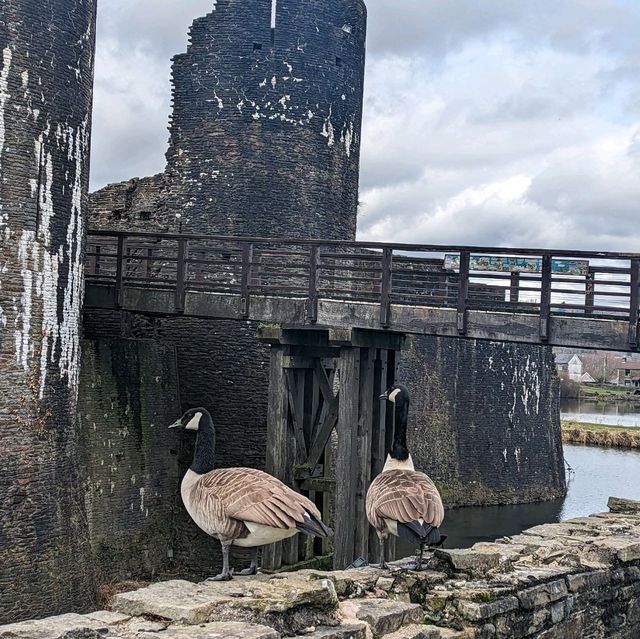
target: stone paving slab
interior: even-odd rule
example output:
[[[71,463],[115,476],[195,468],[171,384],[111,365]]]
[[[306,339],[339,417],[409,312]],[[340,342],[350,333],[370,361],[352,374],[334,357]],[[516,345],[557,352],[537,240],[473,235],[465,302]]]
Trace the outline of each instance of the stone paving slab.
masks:
[[[349,624],[342,624],[338,626],[319,628],[311,632],[297,636],[306,639],[366,639],[368,627],[365,623],[353,623]]]
[[[281,614],[299,607],[335,607],[338,599],[333,581],[326,579],[306,579],[302,577],[291,576],[287,578],[276,577],[266,580],[237,580],[221,583],[195,583],[177,580],[154,584],[136,591],[116,595],[112,606],[114,611],[133,616],[150,615],[190,624],[204,623],[213,619],[226,621],[243,620],[246,615],[256,615]]]
[[[396,631],[405,625],[422,623],[424,619],[424,612],[421,606],[417,604],[410,604],[387,599],[375,598],[353,600],[347,605],[342,604],[342,609],[350,616],[367,623],[375,639],[379,638]]]
[[[68,639],[77,637],[83,639],[91,639],[106,636],[108,629],[108,624],[82,615],[74,614],[66,614],[39,620],[35,620],[0,626],[0,639]]]
[[[280,634],[271,628],[264,626],[233,622],[216,622],[192,626],[171,626],[162,632],[152,633],[142,633],[137,635],[135,639],[280,639]]]

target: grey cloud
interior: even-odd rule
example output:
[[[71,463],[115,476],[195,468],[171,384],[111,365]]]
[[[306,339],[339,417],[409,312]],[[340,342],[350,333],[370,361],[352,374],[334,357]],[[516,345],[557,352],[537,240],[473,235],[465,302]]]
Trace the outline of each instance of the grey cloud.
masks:
[[[533,2],[494,0],[369,0],[369,40],[362,159],[360,237],[365,239],[623,249],[633,247],[640,239],[635,210],[640,183],[639,100],[640,10],[638,3],[619,0],[537,0]],[[213,0],[106,0],[100,4],[92,178],[93,187],[138,175],[150,175],[164,168],[170,95],[170,56],[185,50],[190,22],[212,9]]]

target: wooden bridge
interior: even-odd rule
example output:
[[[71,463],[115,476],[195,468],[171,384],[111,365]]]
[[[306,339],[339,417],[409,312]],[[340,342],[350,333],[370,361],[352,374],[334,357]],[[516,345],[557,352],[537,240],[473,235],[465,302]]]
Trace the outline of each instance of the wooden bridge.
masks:
[[[378,545],[364,517],[365,495],[371,480],[382,470],[393,432],[393,413],[377,397],[395,381],[406,334],[465,337],[516,342],[630,350],[638,348],[640,255],[495,248],[288,240],[94,231],[88,238],[86,306],[163,315],[181,314],[204,318],[230,318],[260,321],[258,338],[271,346],[267,424],[267,471],[314,499],[335,532],[335,543],[303,542],[296,537],[267,549],[262,564],[273,569],[332,552],[334,567],[343,568]]]
[[[509,248],[394,244],[363,242],[320,241],[91,231],[88,240],[86,274],[86,306],[121,309],[161,315],[180,314],[199,317],[244,319],[285,326],[321,326],[337,329],[372,329],[405,333],[626,351],[638,349],[640,254]]]

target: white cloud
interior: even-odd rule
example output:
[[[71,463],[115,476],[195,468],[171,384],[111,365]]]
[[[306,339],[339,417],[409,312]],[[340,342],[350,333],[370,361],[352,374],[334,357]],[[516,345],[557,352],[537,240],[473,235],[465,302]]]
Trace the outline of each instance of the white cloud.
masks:
[[[369,0],[369,41],[362,165],[360,235],[362,239],[589,248],[633,249],[640,239],[635,208],[640,189],[640,3],[621,0],[538,0],[534,2],[505,2],[501,0]],[[185,50],[187,29],[194,18],[212,9],[213,0],[114,0],[100,4],[92,185],[158,172],[164,167],[170,95],[169,74],[171,55]]]

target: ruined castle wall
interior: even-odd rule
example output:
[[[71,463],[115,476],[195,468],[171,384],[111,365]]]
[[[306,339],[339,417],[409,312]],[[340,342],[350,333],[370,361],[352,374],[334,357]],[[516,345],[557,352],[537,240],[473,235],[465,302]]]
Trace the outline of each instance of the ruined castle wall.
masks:
[[[437,482],[448,505],[506,504],[553,499],[565,495],[566,488],[560,426],[558,382],[551,348],[544,347],[463,339],[421,337],[413,336],[411,348],[402,355],[399,377],[410,389],[412,396],[410,441],[417,467],[426,472]]]
[[[80,329],[84,282],[83,257],[88,181],[90,117],[92,101],[95,18],[95,0],[3,0],[0,15],[0,468],[0,622],[82,608],[91,604],[93,588],[85,519],[77,478],[74,417],[78,388],[80,356]]]
[[[167,173],[172,188],[166,204],[170,212],[183,215],[184,231],[238,235],[344,239],[355,238],[366,30],[366,10],[362,0],[254,0],[219,0],[211,13],[193,23],[188,51],[173,58],[173,111]]]

